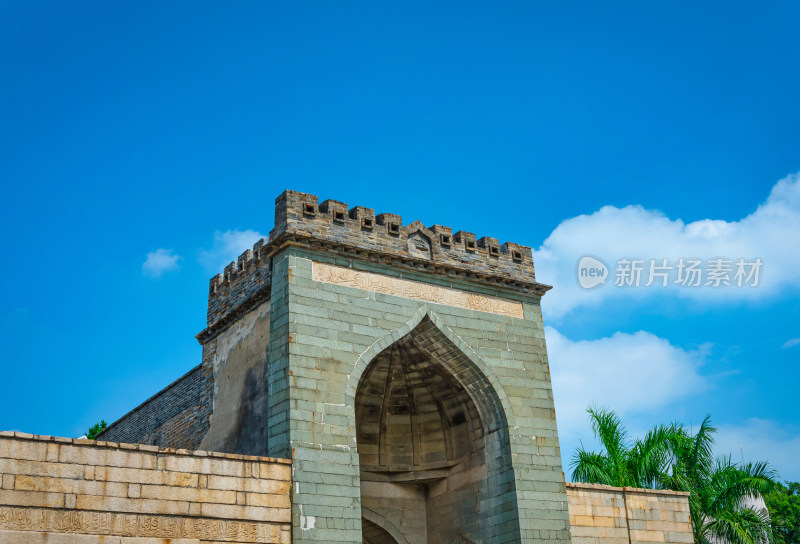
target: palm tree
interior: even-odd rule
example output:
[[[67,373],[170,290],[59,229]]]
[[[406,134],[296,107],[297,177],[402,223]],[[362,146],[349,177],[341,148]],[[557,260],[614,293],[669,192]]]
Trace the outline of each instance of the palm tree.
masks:
[[[690,511],[695,543],[700,544],[719,544],[725,542],[733,544],[765,544],[773,539],[773,532],[767,510],[753,507],[752,502],[771,490],[775,486],[776,473],[766,462],[738,464],[732,462],[730,457],[720,457],[715,460],[713,456],[714,435],[718,430],[710,424],[710,416],[706,416],[696,434],[685,433],[673,443],[674,460],[665,487],[673,490],[689,492]]]
[[[660,488],[665,477],[671,454],[671,444],[679,440],[683,429],[675,424],[657,426],[649,431],[643,440],[630,441],[627,430],[613,411],[603,408],[598,409],[590,407],[587,411],[595,437],[601,442],[605,451],[601,452],[586,451],[582,444],[578,447],[571,464],[573,470],[572,479],[576,481],[598,483],[620,487],[628,486],[650,488]]]
[[[594,434],[604,447],[603,452],[590,452],[579,446],[572,460],[572,477],[574,481],[598,483],[620,487],[625,486],[675,490],[689,492],[690,513],[695,544],[765,544],[772,540],[773,532],[766,509],[752,508],[752,501],[772,489],[775,484],[776,472],[766,463],[737,464],[724,457],[715,460],[713,456],[714,434],[718,430],[710,424],[710,415],[706,417],[694,436],[679,424],[661,425],[650,430],[643,440],[630,441],[627,432],[620,420],[612,410],[588,408],[588,412]]]

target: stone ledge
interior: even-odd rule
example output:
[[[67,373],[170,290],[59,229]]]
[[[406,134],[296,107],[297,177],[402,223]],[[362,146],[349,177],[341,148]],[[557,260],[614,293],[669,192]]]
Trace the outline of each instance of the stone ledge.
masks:
[[[618,487],[601,484],[586,483],[578,482],[566,482],[567,488],[571,488],[591,490],[620,492],[637,493],[680,496],[689,496],[690,492],[684,492],[669,490],[653,489],[629,487]]]
[[[477,272],[462,266],[431,262],[411,257],[392,256],[384,253],[342,243],[316,239],[306,233],[283,233],[280,237],[265,244],[260,240],[259,252],[267,252],[265,259],[271,258],[285,249],[293,247],[308,250],[317,251],[322,250],[329,254],[373,263],[388,264],[396,268],[418,272],[424,272],[461,281],[468,281],[487,287],[497,288],[541,298],[552,286],[517,277]],[[265,300],[270,292],[270,285],[265,285],[247,296],[237,292],[234,298],[241,297],[232,305],[228,304],[229,294],[239,288],[241,283],[249,280],[249,271],[246,267],[239,271],[233,266],[227,273],[216,276],[211,280],[212,286],[209,302],[208,326],[196,335],[198,342],[203,344],[211,340],[241,316]],[[224,311],[210,309],[219,306],[224,307]]]
[[[132,444],[109,442],[99,440],[77,439],[44,435],[36,435],[27,433],[11,431],[0,431],[0,438],[10,438],[35,442],[69,444],[79,446],[86,446],[138,451],[152,453],[196,457],[206,457],[255,462],[277,463],[291,465],[292,461],[288,459],[205,451],[165,448],[141,444]]]

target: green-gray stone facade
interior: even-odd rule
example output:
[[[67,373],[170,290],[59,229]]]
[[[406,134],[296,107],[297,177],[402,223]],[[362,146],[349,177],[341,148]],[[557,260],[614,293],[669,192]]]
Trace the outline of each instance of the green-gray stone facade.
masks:
[[[197,336],[203,347],[203,367],[213,378],[213,403],[202,449],[293,459],[293,542],[402,543],[500,543],[569,542],[569,520],[540,304],[547,287],[536,282],[530,248],[437,226],[428,228],[418,222],[403,225],[401,217],[329,200],[320,204],[314,195],[286,191],[276,199],[275,230],[210,282],[208,327]],[[323,279],[315,270],[337,270]]]

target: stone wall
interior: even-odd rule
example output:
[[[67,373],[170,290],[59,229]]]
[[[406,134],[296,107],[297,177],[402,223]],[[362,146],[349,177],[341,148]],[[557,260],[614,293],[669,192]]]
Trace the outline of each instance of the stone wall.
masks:
[[[213,379],[211,366],[201,364],[182,376],[111,425],[98,436],[103,440],[126,443],[144,444],[170,448],[198,449],[202,440],[209,430],[209,419],[212,409],[212,397]]]
[[[0,432],[0,544],[50,544],[96,544],[285,543],[291,543],[290,462],[270,458],[164,449],[151,446],[89,441]]]
[[[382,351],[409,334],[467,389],[478,407],[486,429],[486,486],[470,497],[473,510],[481,516],[479,534],[464,536],[479,542],[569,542],[568,513],[539,298],[500,286],[488,287],[460,279],[404,270],[389,264],[375,264],[292,247],[273,257],[269,381],[270,398],[269,455],[294,458],[294,541],[355,542],[361,539],[360,479],[356,440],[355,397],[361,374]],[[354,271],[359,274],[315,278],[314,266],[321,264]],[[452,290],[463,294],[473,306],[465,309],[448,303]],[[514,305],[518,310],[511,315],[494,305],[497,298]],[[464,511],[460,506],[427,521],[429,525]],[[395,291],[395,278],[406,291]],[[378,513],[389,520],[389,512]]]
[[[262,303],[243,315],[219,334],[208,338],[203,345],[203,364],[213,370],[213,408],[208,432],[200,445],[200,449],[212,451],[252,455],[267,455],[268,443],[268,402],[267,373],[269,365],[268,349],[270,334],[270,304]]]
[[[693,540],[689,513],[688,494],[671,491],[613,487],[593,484],[567,483],[567,490],[572,540],[573,544],[644,544],[654,543],[677,544],[691,544]]]

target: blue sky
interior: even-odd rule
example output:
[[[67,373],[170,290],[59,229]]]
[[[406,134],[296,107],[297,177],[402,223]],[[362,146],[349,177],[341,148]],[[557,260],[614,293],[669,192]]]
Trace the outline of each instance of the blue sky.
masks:
[[[674,419],[696,426],[708,412],[719,427],[719,452],[774,462],[784,478],[799,480],[800,420],[796,392],[800,354],[800,181],[800,114],[796,3],[477,3],[192,3],[5,2],[0,5],[0,158],[3,301],[0,310],[4,394],[0,399],[0,428],[76,437],[100,418],[112,421],[200,361],[195,334],[203,328],[208,278],[272,226],[274,198],[286,187],[402,215],[405,221],[442,224],[534,247],[539,279],[556,287],[543,301],[564,460],[581,440],[592,443],[582,411],[592,401],[618,410],[634,432]],[[758,287],[617,287],[612,283],[619,258],[653,259],[763,259]],[[610,269],[608,283],[587,290],[578,286],[577,261],[587,254],[601,259]]]

